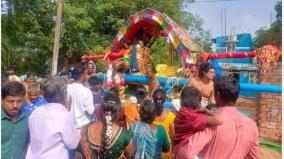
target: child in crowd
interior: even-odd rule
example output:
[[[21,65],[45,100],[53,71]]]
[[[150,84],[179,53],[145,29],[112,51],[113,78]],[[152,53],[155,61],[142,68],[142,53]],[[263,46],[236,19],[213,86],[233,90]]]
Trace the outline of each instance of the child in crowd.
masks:
[[[209,110],[201,107],[201,103],[202,95],[199,90],[193,87],[188,87],[184,89],[183,90],[181,94],[181,106],[180,110],[176,113],[176,117],[174,122],[175,128],[174,142],[173,142],[175,146],[175,150],[174,151],[178,150],[179,146],[182,145],[187,142],[187,138],[197,132],[200,131],[204,130],[207,126],[217,126],[222,124],[223,123],[219,117],[216,114]]]

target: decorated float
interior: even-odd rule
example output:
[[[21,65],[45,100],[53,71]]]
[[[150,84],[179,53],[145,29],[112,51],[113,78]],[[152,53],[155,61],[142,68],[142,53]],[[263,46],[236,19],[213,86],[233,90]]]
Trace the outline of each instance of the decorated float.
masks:
[[[203,62],[207,62],[213,59],[228,58],[256,58],[258,61],[258,69],[263,72],[268,72],[276,62],[281,55],[281,52],[275,46],[269,45],[264,46],[251,52],[212,53],[206,53],[197,45],[193,41],[188,31],[176,23],[165,14],[150,8],[141,11],[129,17],[125,25],[121,27],[117,35],[115,36],[112,47],[106,49],[106,53],[101,55],[87,55],[80,57],[85,61],[102,59],[106,60],[106,74],[101,74],[100,78],[104,80],[109,87],[116,85],[117,86],[122,86],[126,83],[138,83],[149,84],[149,93],[152,94],[154,90],[160,87],[160,85],[171,88],[174,86],[183,87],[186,83],[188,79],[197,75],[196,69],[199,63]],[[161,36],[166,37],[167,39],[175,50],[181,57],[182,77],[157,77],[152,69],[151,45]],[[281,93],[282,91],[282,87],[278,86],[255,84],[241,83],[240,85],[242,90]],[[139,72],[143,75],[142,76],[132,75]],[[128,72],[129,74],[125,76],[124,72]]]

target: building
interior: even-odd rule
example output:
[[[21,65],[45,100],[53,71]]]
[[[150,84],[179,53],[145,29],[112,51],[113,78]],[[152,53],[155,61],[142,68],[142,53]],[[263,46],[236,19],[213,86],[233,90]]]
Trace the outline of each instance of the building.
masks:
[[[228,72],[233,73],[238,76],[241,83],[257,83],[257,66],[255,60],[252,58],[229,58],[227,59],[218,59],[216,60],[222,68],[224,72]],[[216,51],[216,53],[240,52],[249,52],[253,51],[253,41],[252,37],[250,33],[242,33],[244,34],[239,34],[231,36],[222,36],[216,37],[213,41],[215,45]],[[241,95],[251,97],[256,97],[256,93],[254,92],[245,91],[241,91]]]

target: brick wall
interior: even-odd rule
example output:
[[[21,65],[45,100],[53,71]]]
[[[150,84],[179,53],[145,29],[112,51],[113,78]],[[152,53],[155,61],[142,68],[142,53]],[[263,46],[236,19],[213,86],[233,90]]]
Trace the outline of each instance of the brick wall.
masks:
[[[258,107],[257,103],[257,99],[255,98],[244,97],[240,96],[237,101],[235,105],[238,109],[248,111],[249,113],[249,117],[253,119],[256,123],[257,121],[256,117],[257,111],[257,107]]]
[[[257,111],[256,118],[257,122],[260,132],[260,136],[269,139],[279,142],[281,142],[282,132],[281,134],[282,129],[281,125],[282,121],[282,94],[270,93],[258,93],[257,98],[258,103],[257,104]],[[277,62],[277,65],[273,67],[271,71],[267,73],[259,73],[259,83],[261,84],[282,85],[282,62]]]

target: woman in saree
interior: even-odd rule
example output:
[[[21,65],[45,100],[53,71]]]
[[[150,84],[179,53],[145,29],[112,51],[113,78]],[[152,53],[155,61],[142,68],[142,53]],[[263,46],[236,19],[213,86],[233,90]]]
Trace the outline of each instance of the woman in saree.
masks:
[[[83,127],[81,134],[81,142],[83,150],[84,156],[85,154],[86,159],[117,159],[123,156],[128,157],[132,156],[133,150],[133,144],[131,135],[129,131],[125,128],[119,126],[116,122],[119,116],[120,111],[121,107],[121,103],[119,97],[112,93],[107,93],[103,100],[101,104],[100,115],[100,119],[93,123],[87,125]]]
[[[158,90],[154,91],[153,97],[153,101],[156,107],[156,117],[154,123],[155,125],[159,125],[163,126],[166,131],[168,139],[169,139],[170,143],[172,143],[174,135],[174,124],[175,114],[168,109],[166,108],[164,108],[164,106],[166,99],[166,94],[165,90],[161,89],[156,89]],[[162,153],[162,158],[165,159],[170,159],[171,157],[171,148],[170,151],[167,153]]]
[[[165,129],[161,126],[160,125],[156,126],[153,122],[156,116],[156,111],[154,103],[150,100],[144,99],[146,100],[141,101],[140,108],[139,112],[141,121],[139,121],[135,123],[130,127],[130,131],[132,132],[134,140],[135,145],[135,149],[134,154],[132,158],[137,159],[161,159],[162,157],[162,152],[168,152],[170,148],[170,146],[168,138]]]

